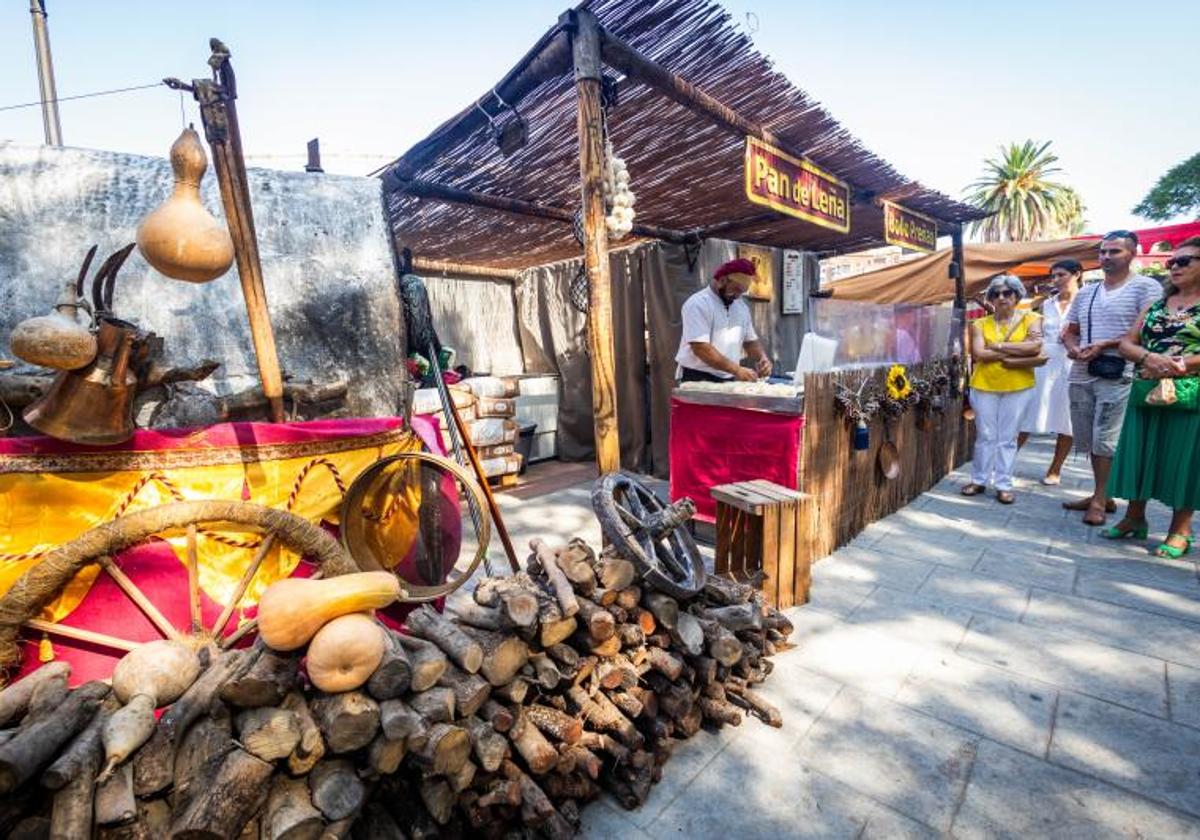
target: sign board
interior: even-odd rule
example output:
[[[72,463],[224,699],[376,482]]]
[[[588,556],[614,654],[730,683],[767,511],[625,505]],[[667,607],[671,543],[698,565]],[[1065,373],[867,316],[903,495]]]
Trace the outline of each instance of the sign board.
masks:
[[[775,283],[775,262],[771,248],[740,244],[737,247],[737,258],[750,260],[755,266],[756,272],[754,281],[749,290],[745,293],[747,298],[772,301]]]
[[[782,314],[798,314],[803,313],[805,296],[803,264],[803,256],[800,251],[784,250],[782,256],[783,269],[782,276],[781,294]]]
[[[890,244],[917,251],[932,252],[936,250],[937,236],[937,223],[935,219],[905,208],[897,204],[884,200],[882,204],[884,219],[885,241]]]
[[[746,196],[751,202],[767,206],[779,212],[843,233],[849,233],[851,197],[849,185],[805,160],[794,157],[756,138],[747,136],[745,145],[744,176]]]

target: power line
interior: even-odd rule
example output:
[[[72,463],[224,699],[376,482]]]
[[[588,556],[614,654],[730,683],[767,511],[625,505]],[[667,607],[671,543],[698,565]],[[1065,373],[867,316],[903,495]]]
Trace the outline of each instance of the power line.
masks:
[[[62,97],[52,100],[44,100],[5,106],[0,106],[0,111],[5,111],[31,107],[39,107],[48,102],[59,102],[83,99],[154,88],[162,86],[162,81],[149,84],[108,90],[72,96]]]

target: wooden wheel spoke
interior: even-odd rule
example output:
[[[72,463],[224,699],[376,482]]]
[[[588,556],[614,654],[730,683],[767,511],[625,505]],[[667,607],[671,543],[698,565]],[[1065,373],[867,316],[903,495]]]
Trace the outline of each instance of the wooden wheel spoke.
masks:
[[[268,533],[264,537],[253,558],[240,579],[230,600],[223,610],[212,629],[213,636],[220,637],[237,607],[240,603],[266,556],[273,546],[275,539],[275,533]]]
[[[133,650],[141,643],[135,643],[106,634],[38,619],[29,619],[24,624],[29,628],[46,633],[128,652]]]
[[[190,620],[192,634],[198,634],[203,628],[201,619],[197,537],[197,527],[194,523],[187,526],[186,546]]]
[[[97,562],[124,593],[146,616],[167,639],[178,639],[182,636],[178,631],[141,590],[119,567],[109,556],[101,556]]]

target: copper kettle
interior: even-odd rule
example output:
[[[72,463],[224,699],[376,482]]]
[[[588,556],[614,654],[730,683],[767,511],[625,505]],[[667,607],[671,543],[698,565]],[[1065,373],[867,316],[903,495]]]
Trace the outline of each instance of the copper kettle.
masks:
[[[34,429],[57,439],[89,445],[111,445],[127,441],[134,433],[133,405],[139,381],[132,366],[148,338],[136,325],[111,316],[112,291],[116,273],[134,246],[130,245],[110,257],[97,275],[92,289],[98,325],[96,358],[82,369],[60,372],[45,395],[29,406],[23,414],[25,421]]]

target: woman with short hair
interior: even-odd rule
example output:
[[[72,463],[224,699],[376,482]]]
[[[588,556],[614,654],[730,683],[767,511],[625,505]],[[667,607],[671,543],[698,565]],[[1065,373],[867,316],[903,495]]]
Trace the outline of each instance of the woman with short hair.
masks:
[[[1032,313],[1017,314],[1017,305],[1024,295],[1024,286],[1018,278],[1007,273],[992,277],[985,295],[995,312],[971,324],[971,354],[975,364],[970,382],[972,407],[975,412],[976,436],[971,482],[961,489],[962,495],[973,496],[984,492],[990,483],[995,487],[997,500],[1005,505],[1013,503],[1013,474],[1017,452],[1017,439],[1021,423],[1035,384],[1034,370],[1029,362],[1040,354],[1042,346],[1041,317]]]
[[[1110,497],[1130,499],[1124,519],[1100,534],[1108,539],[1146,538],[1149,530],[1146,513],[1148,499],[1156,499],[1174,510],[1166,538],[1154,552],[1160,557],[1178,559],[1192,548],[1192,514],[1200,504],[1200,380],[1200,249],[1200,237],[1191,237],[1178,244],[1173,257],[1166,263],[1170,273],[1163,298],[1149,306],[1119,345],[1122,357],[1134,363],[1137,370],[1107,488]]]
[[[1043,333],[1043,353],[1047,358],[1046,364],[1035,369],[1035,386],[1022,421],[1017,447],[1023,446],[1030,434],[1044,435],[1051,434],[1057,435],[1053,458],[1041,483],[1047,485],[1059,485],[1062,468],[1070,452],[1073,441],[1070,411],[1068,379],[1072,361],[1068,356],[1061,337],[1066,315],[1083,274],[1083,266],[1075,259],[1063,259],[1054,263],[1050,270],[1050,278],[1054,286],[1054,293],[1045,300],[1040,307]]]

